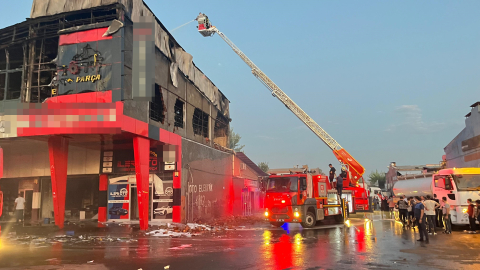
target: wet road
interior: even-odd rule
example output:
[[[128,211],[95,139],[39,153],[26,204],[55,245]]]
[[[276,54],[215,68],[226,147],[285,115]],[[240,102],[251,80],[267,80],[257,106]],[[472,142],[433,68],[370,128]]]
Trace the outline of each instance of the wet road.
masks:
[[[455,232],[451,235],[443,235],[431,236],[430,244],[421,244],[415,240],[418,236],[411,230],[404,231],[400,223],[387,219],[383,219],[378,213],[367,220],[353,217],[347,225],[329,225],[313,229],[304,229],[296,225],[290,225],[283,228],[240,230],[230,232],[228,236],[218,236],[183,238],[140,237],[137,242],[121,242],[102,245],[65,245],[61,243],[46,246],[30,245],[16,245],[13,241],[1,240],[0,245],[0,268],[5,269],[121,269],[163,269],[167,266],[172,269],[348,269],[480,269],[480,235],[472,235]]]

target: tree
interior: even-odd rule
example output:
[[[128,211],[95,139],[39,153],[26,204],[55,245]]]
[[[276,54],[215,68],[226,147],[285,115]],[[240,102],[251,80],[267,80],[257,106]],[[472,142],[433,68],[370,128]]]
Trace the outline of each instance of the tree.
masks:
[[[261,162],[256,165],[264,172],[267,173],[269,169],[269,166],[267,162]]]
[[[239,143],[241,139],[241,136],[237,133],[234,132],[233,128],[230,128],[229,135],[230,133],[229,140],[229,148],[232,149],[237,152],[243,152],[242,149],[243,149],[245,145],[240,145]]]
[[[371,172],[368,177],[369,177],[369,180],[368,180],[372,186],[377,186],[381,188],[384,188],[386,180],[386,177],[384,172],[379,172],[376,170],[375,172]]]

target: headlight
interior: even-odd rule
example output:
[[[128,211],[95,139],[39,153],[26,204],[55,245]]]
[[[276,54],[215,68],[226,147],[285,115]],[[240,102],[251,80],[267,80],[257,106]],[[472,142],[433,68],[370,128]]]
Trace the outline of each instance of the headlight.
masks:
[[[297,217],[299,217],[300,216],[299,212],[294,212],[294,216]]]
[[[267,217],[268,217],[269,214],[267,210],[265,213],[266,218]]]
[[[295,208],[294,211],[298,211],[298,208]]]
[[[465,208],[461,211],[464,213],[466,213],[468,211],[467,208]]]

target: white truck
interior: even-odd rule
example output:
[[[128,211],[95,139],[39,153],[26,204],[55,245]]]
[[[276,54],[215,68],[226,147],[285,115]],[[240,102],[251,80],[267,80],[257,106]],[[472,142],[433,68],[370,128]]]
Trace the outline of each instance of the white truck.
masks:
[[[436,194],[438,199],[441,201],[442,197],[446,197],[447,201],[450,205],[450,211],[452,224],[457,225],[468,225],[469,223],[467,212],[467,199],[472,199],[473,202],[480,199],[480,168],[454,168],[452,169],[444,169],[430,177],[407,180],[401,180],[396,182],[393,188],[394,196],[423,196]]]

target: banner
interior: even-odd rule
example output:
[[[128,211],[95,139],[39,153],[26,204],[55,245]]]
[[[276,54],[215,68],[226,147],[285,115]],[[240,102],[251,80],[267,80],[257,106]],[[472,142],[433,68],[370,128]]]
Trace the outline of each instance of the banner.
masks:
[[[158,190],[156,187],[160,185],[154,185],[153,204],[153,219],[172,219],[173,205],[173,181],[162,181],[163,190]]]
[[[129,208],[130,208],[130,184],[118,184],[116,185],[109,185],[108,194],[108,219],[124,219],[129,220],[130,218]]]

